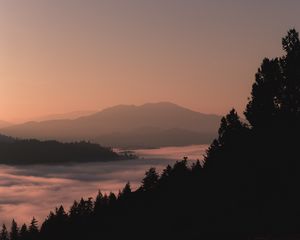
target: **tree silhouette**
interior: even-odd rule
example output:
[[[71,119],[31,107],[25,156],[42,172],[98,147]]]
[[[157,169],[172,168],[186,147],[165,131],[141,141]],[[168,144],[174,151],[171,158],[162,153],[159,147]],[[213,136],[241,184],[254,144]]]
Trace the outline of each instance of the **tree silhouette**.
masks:
[[[94,203],[94,212],[95,214],[99,214],[99,213],[103,207],[104,203],[103,202],[103,195],[101,191],[99,190]]]
[[[263,62],[255,77],[255,82],[252,87],[251,98],[246,108],[245,115],[251,126],[259,128],[263,128],[271,126],[274,119],[278,114],[280,106],[280,88],[282,84],[282,75],[281,71],[280,62],[277,58],[270,60],[266,58]]]
[[[78,204],[79,203],[75,200],[73,204],[70,209],[69,213],[72,218],[74,218],[78,216],[79,216],[80,212],[79,214]]]
[[[129,182],[128,181],[121,192],[120,192],[118,197],[121,199],[124,198],[122,199],[126,198],[125,199],[129,197],[130,196],[132,192],[131,187]]]
[[[82,197],[80,201],[81,202],[79,202],[77,207],[78,215],[82,217],[87,217],[92,214],[94,208],[94,204],[91,197],[86,200],[85,201]]]
[[[219,135],[217,139],[214,140],[206,152],[204,159],[204,166],[206,170],[211,171],[216,171],[220,170],[223,172],[226,168],[229,172],[235,163],[236,164],[233,160],[233,156],[227,158],[226,161],[222,160],[225,156],[228,151],[232,152],[232,149],[237,148],[238,145],[244,141],[245,136],[249,130],[246,124],[241,122],[240,118],[235,110],[236,109],[232,109],[226,116],[221,119],[221,123],[218,132]]]
[[[67,215],[62,205],[58,208],[56,208],[56,218],[63,222],[67,219]]]
[[[219,134],[218,141],[220,145],[225,145],[226,143],[231,141],[240,136],[246,129],[247,128],[245,124],[240,121],[240,118],[234,108],[226,116],[221,119],[221,123],[220,127],[218,131]]]
[[[299,54],[300,49],[300,45],[299,34],[295,29],[290,29],[287,34],[282,40],[282,44],[283,48],[286,52],[288,54]]]
[[[288,32],[287,36],[282,39],[283,48],[286,52],[286,56],[282,57],[281,62],[283,81],[281,101],[283,113],[286,115],[289,114],[290,120],[289,124],[293,124],[297,122],[299,127],[300,103],[300,71],[299,67],[300,63],[300,44],[299,35],[294,28]]]
[[[38,226],[38,221],[33,217],[29,226],[28,231],[30,238],[31,239],[33,240],[38,239],[38,235],[39,231]]]
[[[251,126],[261,128],[270,127],[274,125],[281,127],[284,126],[299,125],[300,107],[300,71],[299,67],[300,63],[300,47],[299,34],[292,28],[282,40],[282,46],[286,53],[287,54],[279,59],[277,58],[270,60],[265,58],[257,74],[255,82],[252,87],[251,98],[246,108],[245,115]]]
[[[195,164],[194,162],[191,169],[192,171],[195,175],[199,175],[203,173],[203,168],[201,164],[199,159],[198,159]]]
[[[143,191],[147,191],[151,190],[155,188],[158,182],[159,177],[158,173],[157,173],[155,168],[150,168],[145,174],[145,176],[143,180],[142,179],[142,184],[141,188]]]
[[[3,224],[2,227],[0,235],[0,240],[9,240],[9,237],[7,229],[5,224]]]
[[[10,240],[18,240],[19,238],[19,229],[17,225],[17,224],[14,219],[12,221],[10,235]]]
[[[28,231],[27,226],[28,225],[24,224],[21,226],[20,233],[20,239],[23,240],[29,240],[29,235]]]
[[[112,205],[117,201],[117,199],[116,195],[112,192],[111,191],[108,197],[109,199],[109,204]]]

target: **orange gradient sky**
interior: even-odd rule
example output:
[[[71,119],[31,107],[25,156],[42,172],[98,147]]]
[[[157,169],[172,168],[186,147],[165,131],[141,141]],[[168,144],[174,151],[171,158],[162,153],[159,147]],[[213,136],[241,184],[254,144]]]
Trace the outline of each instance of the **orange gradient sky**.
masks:
[[[294,27],[300,31],[300,0],[217,0],[148,0],[101,1],[91,0],[0,0],[0,120],[15,121],[24,121],[37,116],[81,110],[95,110],[118,104],[142,104],[147,102],[170,101],[201,112],[223,114],[234,106],[241,112],[245,105],[250,92],[255,73],[264,57],[274,57],[282,54],[281,47],[281,38],[289,28]]]

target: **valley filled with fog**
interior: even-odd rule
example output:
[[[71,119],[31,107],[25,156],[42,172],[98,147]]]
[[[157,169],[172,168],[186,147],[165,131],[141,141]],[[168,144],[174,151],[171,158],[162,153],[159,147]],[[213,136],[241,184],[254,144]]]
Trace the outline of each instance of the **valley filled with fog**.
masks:
[[[2,194],[0,202],[0,221],[9,224],[13,218],[19,222],[29,222],[34,215],[40,222],[44,220],[51,210],[63,204],[67,211],[73,201],[82,198],[95,197],[99,189],[104,193],[108,193],[112,191],[116,193],[129,181],[134,190],[138,187],[145,173],[150,167],[154,167],[160,172],[169,164],[171,165],[187,155],[189,161],[202,160],[208,145],[193,145],[182,147],[168,147],[156,149],[140,149],[135,151],[140,158],[136,159],[96,163],[53,165],[43,165],[13,166],[1,165],[0,170],[0,190]]]

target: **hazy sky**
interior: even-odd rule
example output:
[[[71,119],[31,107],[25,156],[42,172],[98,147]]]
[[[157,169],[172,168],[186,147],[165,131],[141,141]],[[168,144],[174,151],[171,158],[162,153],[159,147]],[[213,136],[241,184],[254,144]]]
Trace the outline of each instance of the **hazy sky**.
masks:
[[[121,0],[117,1],[109,0],[0,0],[0,119],[12,121],[28,119],[35,116],[81,110],[100,109],[117,104],[141,104],[146,102],[169,101],[203,112],[225,114],[233,105],[241,112],[249,95],[256,70],[264,56],[273,57],[281,54],[281,38],[289,28],[295,27],[300,31],[300,0],[180,0]]]

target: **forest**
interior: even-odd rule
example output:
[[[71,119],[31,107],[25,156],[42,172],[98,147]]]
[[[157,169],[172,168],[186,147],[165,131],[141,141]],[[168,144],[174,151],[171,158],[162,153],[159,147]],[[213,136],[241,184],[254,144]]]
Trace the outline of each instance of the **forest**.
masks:
[[[100,145],[84,141],[78,142],[64,143],[52,140],[45,141],[41,141],[33,139],[22,140],[20,139],[16,139],[0,135],[0,164],[16,165],[39,164],[57,164],[74,163],[95,162],[116,160],[129,159],[137,157],[134,154],[125,152],[121,154],[116,153],[111,148],[99,146]]]
[[[299,33],[292,28],[282,40],[284,56],[272,59],[265,58],[256,74],[249,100],[244,113],[247,121],[242,121],[234,108],[222,118],[217,138],[213,141],[206,153],[204,161],[199,161],[190,166],[186,158],[172,166],[167,166],[160,175],[153,167],[147,171],[138,189],[133,191],[128,182],[118,194],[104,194],[100,191],[95,198],[82,199],[74,202],[69,210],[59,205],[40,225],[34,218],[29,226],[19,225],[13,220],[10,230],[3,225],[0,239],[5,240],[102,239],[286,239],[300,235],[300,165],[299,161],[300,105],[300,48]]]

